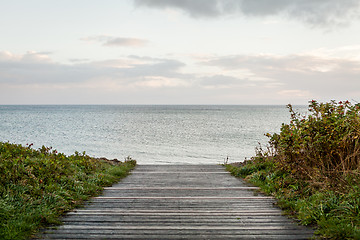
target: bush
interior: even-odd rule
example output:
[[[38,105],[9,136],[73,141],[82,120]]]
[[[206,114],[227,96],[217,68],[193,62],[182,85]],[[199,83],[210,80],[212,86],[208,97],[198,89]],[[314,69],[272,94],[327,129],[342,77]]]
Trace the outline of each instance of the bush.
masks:
[[[348,180],[360,175],[360,104],[353,105],[348,101],[341,102],[319,103],[313,100],[309,104],[310,115],[306,117],[294,112],[292,106],[288,105],[291,115],[291,119],[290,124],[283,124],[279,134],[268,135],[270,138],[270,144],[275,154],[274,158],[279,168],[289,171],[294,177],[309,181],[316,185],[327,188],[339,188],[348,184]]]
[[[260,187],[264,192],[272,195],[278,199],[278,205],[288,213],[297,218],[305,225],[315,225],[320,238],[333,239],[360,239],[360,115],[360,104],[352,104],[348,101],[340,102],[319,103],[313,100],[309,105],[309,115],[302,116],[294,111],[291,105],[287,105],[291,114],[291,120],[289,124],[283,124],[279,133],[267,134],[269,138],[269,146],[265,151],[260,148],[252,159],[237,166],[228,165],[227,169],[233,174],[242,178]]]

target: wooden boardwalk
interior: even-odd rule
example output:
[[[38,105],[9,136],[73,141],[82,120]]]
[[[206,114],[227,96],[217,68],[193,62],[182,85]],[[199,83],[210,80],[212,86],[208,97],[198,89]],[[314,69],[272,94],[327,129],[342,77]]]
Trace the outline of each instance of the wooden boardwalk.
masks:
[[[312,236],[313,230],[298,225],[283,215],[280,209],[273,206],[274,199],[257,193],[256,188],[250,186],[226,172],[222,166],[216,165],[138,165],[131,175],[119,183],[105,190],[102,196],[93,198],[84,208],[68,213],[63,219],[64,224],[55,230],[49,229],[41,236],[45,239],[307,239]]]

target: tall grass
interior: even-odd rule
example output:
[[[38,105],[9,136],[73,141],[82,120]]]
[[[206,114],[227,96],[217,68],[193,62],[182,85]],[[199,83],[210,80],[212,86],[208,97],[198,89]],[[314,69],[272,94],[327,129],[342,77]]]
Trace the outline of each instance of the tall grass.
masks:
[[[31,145],[25,147],[20,145],[8,143],[0,142],[0,239],[26,239],[33,235],[40,228],[52,224],[59,224],[58,218],[65,212],[77,206],[90,197],[99,193],[102,189],[102,187],[110,185],[121,178],[125,177],[136,164],[135,160],[127,159],[127,161],[116,163],[102,159],[95,159],[88,156],[84,153],[81,154],[77,152],[73,155],[67,156],[44,146],[37,150],[31,148]]]
[[[309,102],[309,115],[301,115],[293,110],[292,106],[288,105],[291,116],[291,123],[282,125],[279,134],[266,134],[269,138],[269,145],[266,149],[258,148],[255,157],[237,166],[228,165],[227,169],[237,176],[245,179],[261,187],[263,191],[274,196],[279,199],[279,205],[289,213],[300,219],[303,224],[317,226],[318,238],[339,239],[360,239],[360,104],[352,104],[348,101],[338,102],[319,103],[313,100]]]

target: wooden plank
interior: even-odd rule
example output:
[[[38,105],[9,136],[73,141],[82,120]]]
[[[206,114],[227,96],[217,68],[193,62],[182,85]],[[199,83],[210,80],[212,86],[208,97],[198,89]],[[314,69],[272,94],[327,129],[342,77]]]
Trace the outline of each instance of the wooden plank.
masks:
[[[140,171],[132,174],[184,174],[188,175],[195,174],[223,174],[228,175],[231,173],[222,171],[220,172],[208,172],[202,171],[196,172],[192,172],[176,171],[169,171],[165,172],[159,171],[155,171],[149,172],[151,171],[141,172]]]
[[[209,187],[205,188],[206,187],[201,188],[197,187],[189,187],[185,188],[177,187],[134,187],[105,187],[104,190],[118,191],[119,190],[258,190],[261,188],[257,187],[212,187],[214,188]]]
[[[69,213],[70,214],[100,214],[121,213],[130,213],[134,212],[139,213],[196,213],[201,214],[205,213],[209,214],[216,213],[245,213],[249,214],[258,213],[272,213],[276,212],[277,213],[282,212],[278,209],[271,209],[255,210],[257,211],[251,210],[215,210],[217,211],[211,210],[206,210],[208,211],[200,210],[148,210],[150,209],[144,210],[134,210],[128,209],[123,209],[100,210],[94,209],[95,210],[83,209],[79,209]]]
[[[102,217],[91,217],[91,219],[87,216],[66,218],[63,222],[69,224],[88,225],[92,225],[92,223],[99,225],[106,225],[111,223],[111,225],[136,226],[153,225],[160,226],[158,225],[164,226],[166,225],[171,226],[175,225],[188,226],[202,225],[211,226],[231,226],[233,225],[238,227],[241,226],[259,226],[261,223],[261,226],[267,225],[268,226],[282,226],[289,225],[293,226],[295,224],[293,222],[282,219],[281,216],[276,216],[268,217],[264,216],[252,217],[242,217],[242,218],[231,216],[225,216],[221,217],[217,216],[211,217],[206,216],[200,217],[178,216],[176,219],[174,216],[157,216],[129,215],[127,216],[125,215],[121,217],[114,216]]]
[[[149,235],[134,233],[136,234],[122,235],[121,236],[115,235],[108,235],[105,239],[139,239],[170,239],[174,240],[181,239],[197,239],[201,240],[206,239],[217,239],[215,240],[224,239],[228,240],[233,239],[239,240],[244,239],[246,240],[251,239],[264,239],[271,240],[269,239],[280,240],[296,240],[309,239],[309,236],[293,235],[266,235],[266,239],[263,235],[250,234],[236,235],[232,234],[228,234],[216,233],[218,234],[210,233],[206,233],[198,234],[200,233],[190,234],[167,234],[168,235],[153,234]],[[56,234],[48,235],[48,239],[66,240],[69,239],[92,239],[103,240],[105,235],[99,234],[93,234],[89,235],[77,234],[68,235]]]
[[[274,230],[288,230],[290,229],[295,230],[299,230],[300,228],[294,225],[285,227],[281,226],[264,226],[260,227],[254,226],[236,226],[238,227],[232,226],[110,226],[112,227],[106,226],[98,226],[76,225],[65,225],[60,228],[62,230],[82,230],[93,231],[93,232],[101,230],[102,232],[105,231],[124,230],[122,231],[135,230],[156,230],[160,231],[167,230],[209,230],[213,231],[220,230],[242,231],[247,230],[269,231]]]
[[[253,221],[239,224],[239,221],[231,220],[233,219],[228,219],[227,221],[215,219],[203,219],[200,223],[199,219],[185,222],[180,220],[174,219],[164,219],[164,221],[159,221],[159,219],[152,219],[146,221],[139,219],[135,221],[128,220],[128,221],[83,221],[69,221],[71,220],[64,221],[64,224],[69,225],[76,225],[99,226],[105,226],[109,227],[116,226],[159,226],[160,223],[163,226],[177,226],[181,225],[184,226],[188,225],[195,226],[225,226],[223,225],[237,227],[241,226],[262,228],[261,229],[271,226],[277,227],[280,226],[287,229],[289,228],[293,228],[295,224],[282,221]]]
[[[252,234],[265,236],[269,234],[288,235],[305,235],[310,233],[303,230],[295,229],[276,229],[256,228],[252,229],[232,228],[226,228],[218,227],[220,228],[210,227],[197,227],[199,228],[191,227],[188,228],[184,227],[171,227],[167,228],[165,227],[161,228],[154,226],[155,227],[147,226],[135,226],[133,227],[127,226],[123,228],[118,228],[108,229],[96,228],[96,226],[91,226],[87,228],[71,228],[76,226],[63,225],[64,226],[56,230],[58,233],[67,234],[78,234],[80,233],[86,235],[96,234],[109,235],[126,235],[133,234],[135,230],[137,233],[141,233],[149,235],[154,233],[158,234],[162,233],[163,234],[189,234],[210,233],[217,234],[220,230],[224,235],[224,233],[231,234],[235,234],[239,235],[252,233]]]
[[[102,215],[118,216],[131,215],[140,215],[145,216],[149,215],[156,216],[195,216],[199,215],[199,213],[180,213],[182,212],[176,213],[160,213],[156,212],[152,213],[134,212],[126,212],[122,213],[117,213],[101,214]],[[233,216],[242,217],[246,214],[244,214],[232,212],[227,213],[225,212],[223,213],[211,213],[206,214],[204,213],[200,215],[204,216]],[[273,214],[265,213],[251,213],[250,216],[266,216],[270,217],[275,215],[282,216],[282,214],[280,213],[271,213]],[[99,214],[85,213],[81,214],[84,215],[99,215]]]
[[[193,234],[195,235],[200,234],[217,234],[221,231],[221,234],[234,235],[249,235],[251,234],[261,236],[264,238],[268,235],[298,235],[302,236],[307,235],[309,238],[309,233],[302,230],[294,229],[235,229],[237,228],[229,229],[225,229],[197,228],[182,229],[176,228],[172,229],[172,228],[165,229],[153,228],[149,228],[148,226],[142,227],[137,227],[125,229],[65,229],[61,228],[55,231],[64,235],[67,234],[73,235],[74,234],[91,235],[95,234],[100,235],[105,239],[110,235],[114,236],[115,234],[119,237],[126,235],[130,235],[135,233],[137,234],[141,233],[145,235],[157,234],[161,234],[166,236],[170,235]]]
[[[266,226],[294,226],[294,223],[289,221],[285,220],[279,216],[275,217],[275,216],[270,217],[262,216],[255,217],[249,218],[234,218],[233,216],[215,217],[194,217],[190,218],[187,216],[178,216],[177,218],[164,216],[147,216],[145,217],[140,215],[138,216],[125,216],[119,217],[99,217],[77,216],[69,218],[64,219],[64,224],[76,225],[103,225],[108,226],[112,225],[115,226],[120,225],[125,226],[150,225],[148,226],[154,225],[158,226],[160,225],[165,226],[180,225],[185,226],[189,225],[194,226],[200,225],[213,226],[230,226],[234,225],[238,227],[239,226],[259,226],[257,227]]]
[[[234,199],[238,200],[247,199],[273,199],[273,197],[265,197],[267,196],[261,197],[215,197],[211,196],[205,197],[187,197],[189,196],[181,197],[142,197],[131,196],[127,197],[95,197],[95,199],[103,199],[107,200],[107,199],[111,200],[118,199],[220,199],[224,200],[229,199]]]

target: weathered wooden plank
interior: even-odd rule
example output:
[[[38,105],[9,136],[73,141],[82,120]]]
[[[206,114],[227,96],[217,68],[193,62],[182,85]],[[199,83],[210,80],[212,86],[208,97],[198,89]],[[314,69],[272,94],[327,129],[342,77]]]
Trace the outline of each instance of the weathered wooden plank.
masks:
[[[142,220],[151,219],[173,219],[186,221],[187,220],[201,220],[205,219],[212,220],[216,219],[221,220],[229,220],[233,219],[240,222],[243,221],[253,219],[253,220],[262,221],[266,220],[273,221],[273,220],[293,223],[293,222],[281,215],[237,215],[239,216],[229,214],[221,215],[190,215],[183,214],[179,215],[173,214],[174,215],[164,214],[156,214],[152,215],[150,214],[146,215],[140,214],[126,214],[122,215],[113,215],[103,216],[95,215],[90,217],[85,215],[69,215],[63,220],[67,220],[88,221],[112,221],[114,218],[114,221],[120,221],[124,219],[128,220],[135,219],[144,219]]]
[[[272,227],[290,228],[294,228],[294,224],[290,222],[279,219],[255,219],[237,220],[233,218],[226,218],[219,220],[219,218],[215,219],[216,218],[209,219],[203,218],[199,218],[191,220],[187,219],[180,219],[154,218],[146,220],[139,218],[131,218],[117,219],[115,218],[108,221],[100,219],[95,220],[91,221],[81,221],[84,219],[79,219],[79,221],[70,221],[70,219],[64,222],[64,224],[69,225],[77,225],[100,226],[105,226],[109,227],[116,226],[141,226],[139,227],[148,226],[184,226],[182,227],[191,226],[204,226],[211,227],[215,226],[219,227],[226,226],[237,228],[242,226],[251,227],[261,228]],[[302,226],[296,227],[302,230]]]
[[[251,230],[265,231],[278,230],[284,230],[284,226],[269,226],[260,228],[256,226],[236,226],[238,227],[232,226],[140,226],[142,227],[136,226],[114,226],[110,227],[106,226],[91,226],[91,227],[84,225],[64,225],[59,228],[60,231],[67,230],[86,230],[91,232],[102,231],[110,231],[108,232],[120,230],[126,231],[133,230],[157,230],[161,231],[166,230],[186,230],[184,231],[193,230],[204,230],[208,231],[209,230],[213,231],[222,230],[238,231]],[[303,230],[299,226],[293,225],[285,229]]]
[[[225,213],[249,214],[264,213],[280,213],[282,212],[278,209],[267,209],[265,208],[261,210],[259,209],[255,210],[257,211],[251,210],[238,210],[234,209],[214,210],[179,210],[172,210],[166,209],[168,210],[163,210],[135,209],[137,210],[128,209],[124,208],[124,209],[99,210],[97,209],[92,210],[86,209],[79,209],[72,212],[68,213],[69,215],[94,214],[102,215],[111,214],[135,213],[177,213],[175,214],[182,213],[189,213],[204,214]]]
[[[86,229],[62,229],[56,230],[57,233],[63,235],[70,234],[68,235],[80,234],[84,236],[99,235],[106,239],[110,236],[118,235],[118,237],[140,233],[146,235],[150,235],[155,234],[168,236],[171,235],[180,235],[184,234],[189,235],[199,235],[214,234],[218,234],[229,235],[235,235],[239,236],[244,235],[254,235],[266,237],[268,235],[289,236],[287,235],[308,236],[312,233],[305,232],[302,230],[290,229],[280,230],[256,229],[252,230],[246,229],[207,229],[209,228],[201,229],[159,229],[143,228],[139,227],[136,229],[115,229],[111,230],[103,229],[98,230]]]
[[[214,202],[217,203],[230,203],[228,204],[235,203],[241,204],[244,203],[249,203],[260,204],[264,202],[271,203],[276,203],[276,201],[272,198],[260,198],[250,199],[246,198],[241,201],[237,199],[229,199],[229,200],[225,202],[218,198],[214,199],[195,199],[197,198],[191,199],[134,199],[133,201],[128,199],[111,199],[93,198],[89,204],[99,204],[103,202],[125,203],[128,202],[141,203],[150,202],[154,203],[158,202],[160,203],[164,202],[179,203],[179,204],[184,203],[197,203],[202,202],[205,204],[210,203],[210,204]]]
[[[280,227],[294,226],[294,223],[277,218],[252,218],[238,219],[234,218],[226,217],[219,219],[219,217],[215,218],[201,218],[187,219],[181,218],[179,219],[163,217],[165,218],[158,218],[156,217],[144,220],[144,217],[140,218],[125,218],[115,218],[95,218],[87,221],[83,218],[68,219],[63,222],[70,225],[85,225],[108,226],[150,226],[180,226],[231,226],[235,227],[244,226],[254,226],[260,228],[267,226],[282,226]],[[299,228],[303,229],[301,226]]]
[[[198,213],[151,213],[133,212],[130,212],[126,213],[117,213],[101,214],[102,216],[106,215],[113,216],[118,216],[131,215],[131,216],[135,215],[148,216],[148,215],[155,216],[197,216],[200,214]],[[265,216],[269,217],[277,215],[282,217],[282,213],[250,213],[246,214],[236,213],[229,213],[223,212],[225,213],[211,213],[201,214],[201,216],[232,216],[240,218],[240,217],[249,216]],[[87,213],[89,214],[81,214],[84,215],[90,216],[97,215],[101,215],[99,214],[93,214]]]
[[[95,197],[95,199],[103,199],[107,200],[108,199],[112,200],[117,199],[201,199],[199,200],[206,199],[219,199],[223,200],[232,199],[240,200],[245,199],[272,199],[272,197],[265,197],[267,196],[261,197],[222,197],[212,196],[200,197],[202,196],[196,197],[192,197],[188,196],[182,197],[167,197],[169,196],[161,197],[154,197],[150,196],[146,197],[126,196],[128,197]]]
[[[119,236],[115,235],[109,235],[104,238],[104,235],[100,234],[96,235],[96,234],[89,235],[75,234],[69,235],[55,234],[49,235],[48,239],[66,240],[70,239],[74,240],[87,239],[94,239],[98,240],[111,239],[156,239],[160,240],[165,239],[169,240],[170,239],[174,240],[183,239],[197,239],[201,240],[206,239],[217,239],[215,240],[224,239],[236,239],[240,240],[245,239],[243,240],[256,239],[263,239],[272,240],[270,239],[279,240],[302,240],[309,239],[309,235],[266,235],[266,238],[262,235],[249,234],[239,235],[216,233],[218,234],[209,233],[211,234],[177,234],[179,233],[173,234],[162,235],[156,234],[144,234],[134,233],[136,234],[123,235]]]
[[[130,190],[124,189],[126,190],[117,190],[113,191],[107,190],[103,192],[103,197],[118,197],[125,196],[130,197],[134,196],[139,197],[179,197],[177,198],[184,197],[207,197],[209,196],[222,198],[227,197],[254,197],[254,192],[243,189],[230,190],[220,189],[221,190],[215,189],[214,190],[208,189],[176,189],[161,189],[157,190],[151,189],[144,189],[146,190],[138,189]]]
[[[258,187],[210,187],[206,188],[192,187],[185,188],[177,187],[165,187],[161,188],[157,187],[132,187],[134,188],[126,187],[105,187],[104,190],[115,191],[134,190],[158,190],[158,191],[165,190],[257,190],[260,188]]]
[[[56,230],[58,234],[78,234],[87,235],[100,234],[107,238],[108,235],[116,235],[120,236],[134,234],[135,232],[138,234],[140,233],[148,235],[155,234],[171,235],[182,234],[217,234],[219,231],[221,234],[234,235],[242,235],[246,234],[263,235],[263,236],[270,235],[298,235],[302,236],[312,234],[309,232],[305,232],[304,230],[292,229],[235,229],[237,228],[230,229],[226,229],[220,228],[216,229],[215,227],[207,228],[169,228],[160,229],[156,228],[157,227],[152,228],[148,226],[142,227],[137,226],[133,229],[127,226],[128,229],[92,229],[88,228],[84,229],[60,229]]]
[[[161,171],[143,171],[145,172],[138,171],[140,172],[136,172],[136,174],[181,174],[185,175],[200,174],[222,174],[229,175],[230,173],[222,171],[217,172],[213,171],[202,171],[194,172],[196,171],[191,172],[179,171],[169,171],[165,172]]]
[[[146,224],[159,226],[159,224],[166,226],[171,226],[180,224],[184,226],[204,226],[233,226],[231,225],[240,226],[285,226],[294,226],[295,223],[284,220],[281,218],[270,217],[272,218],[265,217],[249,218],[236,218],[227,216],[221,217],[223,218],[215,217],[210,218],[204,217],[193,218],[183,217],[176,218],[165,216],[153,216],[144,218],[144,216],[125,216],[120,218],[116,216],[112,217],[107,216],[103,217],[90,218],[84,216],[80,217],[67,218],[62,222],[72,225],[93,225],[102,226],[100,225],[109,226],[116,226],[120,225],[123,226],[128,225],[133,226]]]

